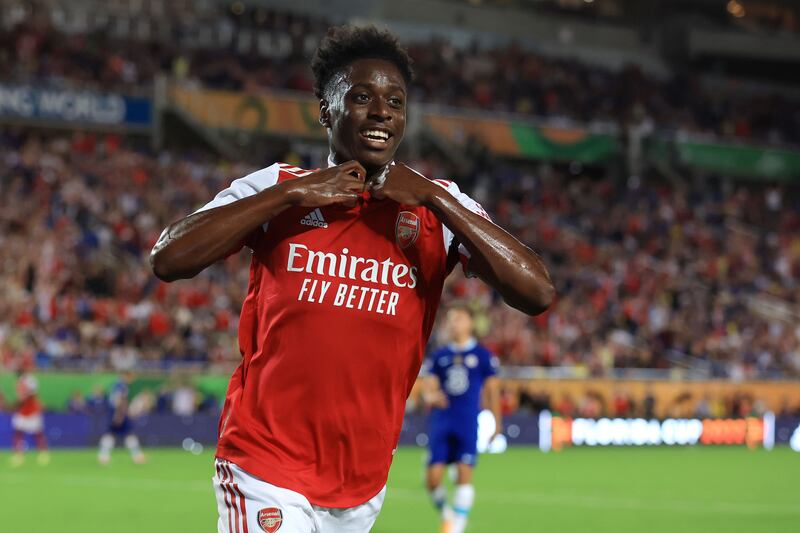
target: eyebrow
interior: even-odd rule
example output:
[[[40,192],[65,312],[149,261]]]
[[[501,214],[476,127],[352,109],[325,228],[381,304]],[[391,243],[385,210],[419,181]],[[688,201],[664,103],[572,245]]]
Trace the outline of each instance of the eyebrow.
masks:
[[[389,89],[392,91],[401,91],[405,96],[406,90],[400,85],[394,83],[389,85]],[[372,89],[375,85],[371,83],[358,82],[360,83],[354,83],[351,88],[362,87]]]

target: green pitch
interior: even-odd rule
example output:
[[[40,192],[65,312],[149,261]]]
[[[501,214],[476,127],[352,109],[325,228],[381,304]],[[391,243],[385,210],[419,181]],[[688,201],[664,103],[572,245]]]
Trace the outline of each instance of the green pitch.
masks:
[[[768,532],[800,532],[800,455],[782,447],[771,452],[728,448],[570,449],[558,454],[543,454],[532,448],[517,448],[498,456],[481,456],[475,479],[477,495],[468,531],[475,532],[707,533]],[[110,467],[97,466],[94,450],[54,452],[50,466],[38,467],[32,454],[21,468],[8,467],[9,453],[0,453],[0,531],[11,533],[132,533],[215,532],[216,510],[210,482],[213,470],[211,453],[196,456],[182,450],[150,449],[148,465],[134,466],[124,450],[117,450]],[[437,519],[422,488],[423,452],[408,448],[397,453],[384,509],[373,531],[377,533],[437,533]]]

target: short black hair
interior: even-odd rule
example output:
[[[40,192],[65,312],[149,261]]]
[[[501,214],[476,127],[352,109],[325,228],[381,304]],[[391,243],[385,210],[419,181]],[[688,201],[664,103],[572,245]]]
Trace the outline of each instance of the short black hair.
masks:
[[[336,74],[358,59],[383,59],[393,63],[399,70],[407,84],[412,82],[414,75],[412,65],[412,60],[405,49],[399,43],[397,37],[387,30],[380,30],[374,26],[358,26],[344,25],[330,28],[327,34],[316,50],[311,62],[311,67],[314,77],[314,90],[316,97],[322,99],[328,84]]]

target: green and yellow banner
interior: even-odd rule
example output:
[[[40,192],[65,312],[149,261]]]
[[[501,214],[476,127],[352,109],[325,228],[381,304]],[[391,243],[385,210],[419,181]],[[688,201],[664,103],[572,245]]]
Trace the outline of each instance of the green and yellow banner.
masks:
[[[470,141],[475,141],[487,147],[492,153],[500,156],[558,161],[576,161],[588,164],[605,162],[624,150],[617,135],[609,133],[598,133],[581,126],[547,125],[505,118],[491,118],[481,115],[445,113],[428,109],[422,113],[422,125],[429,132],[458,146],[467,146]],[[169,101],[203,126],[217,129],[257,132],[281,136],[324,140],[325,131],[318,121],[318,102],[309,95],[272,92],[253,93],[187,88],[175,85],[169,89]],[[800,152],[752,145],[729,144],[693,139],[670,140],[656,139],[649,143],[648,157],[735,177],[777,180],[800,180]]]
[[[297,96],[269,93],[252,94],[240,92],[186,88],[178,86],[171,86],[169,96],[171,102],[201,125],[215,129],[232,130],[239,130],[297,137],[317,138],[321,139],[325,138],[325,131],[318,121],[318,103],[313,99],[303,96]]]
[[[455,143],[462,144],[471,138],[488,147],[491,152],[503,156],[564,161],[578,161],[584,163],[593,163],[605,160],[612,156],[619,148],[616,138],[610,135],[589,133],[587,129],[581,127],[541,126],[530,123],[450,115],[440,115],[429,113],[424,115],[425,124],[438,135],[442,136]]]
[[[611,156],[619,147],[614,136],[589,133],[585,128],[540,126],[522,122],[424,112],[422,118],[425,127],[435,134],[459,145],[471,138],[488,147],[491,152],[502,156],[536,158],[591,163],[601,161]],[[256,94],[188,88],[173,85],[169,94],[171,103],[205,127],[226,130],[239,130],[297,137],[324,139],[325,131],[318,122],[318,104],[315,99],[301,94],[296,95],[268,92]]]
[[[651,158],[672,160],[689,167],[717,173],[732,177],[763,179],[773,181],[794,181],[800,178],[800,151],[767,147],[692,140],[669,141],[665,140],[654,140],[650,145],[649,154]]]

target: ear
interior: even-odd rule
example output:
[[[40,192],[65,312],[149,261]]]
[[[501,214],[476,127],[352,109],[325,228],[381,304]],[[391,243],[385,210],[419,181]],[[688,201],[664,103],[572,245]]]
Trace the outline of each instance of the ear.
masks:
[[[323,99],[320,99],[319,104],[319,120],[320,124],[327,128],[331,128],[330,114],[329,105],[327,101]]]

